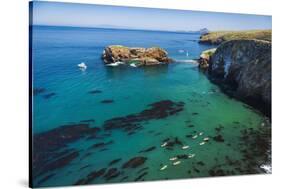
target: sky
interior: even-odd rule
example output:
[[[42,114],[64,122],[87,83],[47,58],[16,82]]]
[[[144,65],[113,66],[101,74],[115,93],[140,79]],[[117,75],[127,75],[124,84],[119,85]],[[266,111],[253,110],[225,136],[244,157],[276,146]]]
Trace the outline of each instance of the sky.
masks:
[[[239,30],[262,29],[271,29],[272,25],[271,16],[227,13],[207,12],[197,11],[162,9],[129,7],[113,6],[108,6],[88,4],[66,3],[34,1],[33,4],[33,25],[40,25],[64,26],[83,27],[92,27],[115,28],[135,29],[156,30],[179,31],[196,31],[203,28],[206,28],[212,31],[225,30]]]

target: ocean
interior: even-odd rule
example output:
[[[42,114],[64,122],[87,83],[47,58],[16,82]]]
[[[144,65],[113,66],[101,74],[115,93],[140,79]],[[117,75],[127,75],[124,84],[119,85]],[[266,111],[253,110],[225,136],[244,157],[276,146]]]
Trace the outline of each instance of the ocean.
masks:
[[[105,137],[88,140],[81,138],[66,144],[64,148],[75,150],[80,154],[63,166],[58,166],[33,177],[34,186],[51,186],[72,185],[81,179],[86,178],[91,172],[105,169],[116,168],[116,174],[109,178],[102,176],[96,177],[86,184],[93,184],[157,180],[247,174],[266,173],[260,167],[265,164],[266,149],[261,149],[256,145],[258,140],[268,132],[264,127],[270,123],[262,114],[243,103],[224,94],[219,87],[212,83],[205,74],[199,71],[193,60],[198,58],[203,50],[216,47],[197,43],[201,34],[195,33],[110,29],[40,26],[33,26],[32,57],[33,89],[38,91],[33,95],[33,136],[52,131],[64,125],[71,125],[79,123],[86,123],[91,127],[96,127],[101,129]],[[122,65],[114,67],[105,66],[101,58],[103,50],[107,45],[122,45],[130,47],[160,47],[165,49],[176,62],[166,65],[136,68]],[[152,118],[136,123],[142,128],[130,133],[118,128],[103,132],[103,126],[107,120],[119,117],[134,116],[150,108],[150,104],[166,101],[184,104],[182,109],[175,114],[158,119]],[[122,168],[125,163],[132,158],[141,156],[146,157],[145,162],[136,168]],[[93,144],[109,142],[104,148],[90,148]],[[83,62],[88,66],[86,70],[79,69],[77,65]],[[167,149],[167,141],[175,141],[173,145]],[[110,161],[120,159],[113,165],[109,165]],[[56,159],[49,159],[50,163]],[[176,156],[175,160],[169,160]]]

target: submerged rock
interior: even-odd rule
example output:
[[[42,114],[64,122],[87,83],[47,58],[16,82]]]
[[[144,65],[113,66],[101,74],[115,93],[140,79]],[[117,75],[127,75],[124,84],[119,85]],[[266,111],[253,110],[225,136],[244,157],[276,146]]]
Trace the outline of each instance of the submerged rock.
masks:
[[[141,157],[135,157],[131,159],[124,164],[123,164],[122,168],[134,168],[138,167],[143,164],[144,164],[147,159],[148,158],[144,157],[140,156]]]
[[[163,49],[158,47],[146,48],[131,48],[119,45],[114,45],[106,47],[102,55],[102,58],[105,63],[106,64],[110,64],[114,63],[123,62],[123,63],[137,66],[145,66],[163,64],[171,63],[172,61],[173,60],[168,57],[168,53]]]

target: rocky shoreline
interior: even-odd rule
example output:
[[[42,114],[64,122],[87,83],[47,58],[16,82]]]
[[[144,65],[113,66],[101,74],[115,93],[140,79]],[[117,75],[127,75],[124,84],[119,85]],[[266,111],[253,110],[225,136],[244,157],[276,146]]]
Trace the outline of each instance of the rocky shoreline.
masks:
[[[202,34],[199,42],[207,43],[211,45],[218,44],[218,47],[206,50],[202,52],[198,60],[198,65],[199,69],[205,72],[211,81],[219,85],[224,92],[229,95],[238,99],[259,110],[267,116],[271,117],[271,40],[268,39],[271,34],[271,31],[252,31],[248,32],[221,32]],[[118,45],[112,45],[105,48],[101,57],[106,66],[117,66],[121,64],[134,67],[159,65],[164,64],[168,64],[174,62],[168,55],[167,51],[158,47],[145,48],[139,47],[129,47]],[[267,40],[258,40],[255,38],[264,38]],[[205,37],[209,35],[216,37]],[[247,39],[251,37],[254,39]],[[227,36],[231,34],[231,37]]]
[[[199,65],[199,69],[206,71],[207,74],[211,81],[217,84],[228,94],[248,104],[264,113],[267,116],[271,117],[271,42],[260,40],[246,40],[243,39],[239,40],[232,40],[224,42],[218,46],[216,50],[203,51],[198,61]]]
[[[117,45],[113,45],[105,48],[102,55],[102,59],[106,65],[111,66],[116,66],[120,64],[122,64],[129,65],[134,67],[145,66],[149,66],[163,64],[167,64],[173,62],[173,60],[172,59],[168,57],[168,53],[164,49],[157,47],[146,48],[136,47],[130,48],[125,46]]]

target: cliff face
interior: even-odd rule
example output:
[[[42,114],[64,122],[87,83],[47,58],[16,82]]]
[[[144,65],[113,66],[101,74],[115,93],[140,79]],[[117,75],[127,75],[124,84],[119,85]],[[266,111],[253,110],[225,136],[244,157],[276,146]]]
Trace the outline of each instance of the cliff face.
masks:
[[[210,59],[208,71],[211,79],[223,86],[229,87],[233,92],[234,96],[261,110],[267,114],[271,114],[271,42],[256,40],[232,40],[221,44],[216,50]]]
[[[211,49],[207,50],[206,50],[202,52],[198,60],[198,64],[200,65],[198,65],[201,70],[206,70],[208,69],[211,56],[213,55],[216,50],[216,48]]]
[[[108,64],[119,62],[123,62],[126,64],[133,64],[137,66],[153,65],[169,63],[173,60],[168,57],[168,53],[163,49],[157,47],[147,48],[131,48],[123,46],[115,45],[111,46],[106,47],[103,53],[102,58],[105,63]]]

